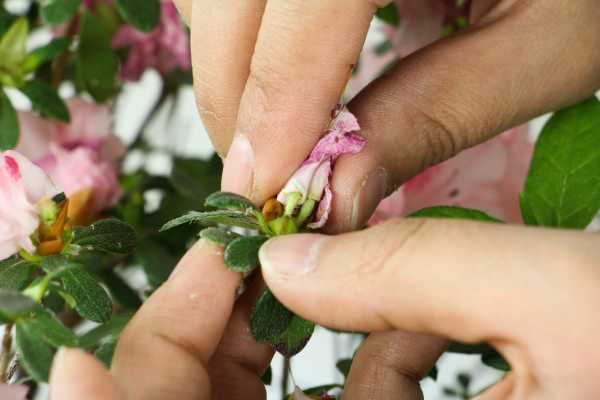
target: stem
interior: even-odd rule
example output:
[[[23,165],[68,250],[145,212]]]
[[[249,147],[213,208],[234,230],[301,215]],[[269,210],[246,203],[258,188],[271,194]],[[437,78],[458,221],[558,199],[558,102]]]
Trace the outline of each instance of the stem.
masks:
[[[13,323],[9,323],[5,325],[5,331],[3,336],[2,345],[2,349],[0,355],[0,382],[4,383],[8,383],[9,377],[9,373],[8,369],[12,358],[12,330],[14,325]]]
[[[66,51],[66,52],[59,56],[54,65],[52,73],[52,85],[56,88],[58,88],[64,78],[66,68],[71,56],[70,51]],[[72,18],[67,28],[65,36],[72,38],[76,35],[79,24],[79,16]]]
[[[290,371],[290,359],[289,357],[285,357],[284,359],[282,371],[283,373],[281,383],[281,391],[285,397],[286,393],[287,395],[288,387],[288,383]]]

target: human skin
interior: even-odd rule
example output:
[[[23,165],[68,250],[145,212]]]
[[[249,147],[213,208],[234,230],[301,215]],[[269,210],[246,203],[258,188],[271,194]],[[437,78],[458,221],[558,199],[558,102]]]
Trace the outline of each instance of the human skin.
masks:
[[[365,231],[328,239],[312,236],[278,239],[267,244],[261,254],[265,281],[289,308],[326,326],[374,332],[360,350],[350,376],[346,398],[386,399],[400,394],[409,400],[421,399],[418,383],[444,349],[447,338],[471,342],[486,340],[497,346],[515,370],[481,398],[485,400],[595,398],[600,392],[599,384],[588,375],[600,361],[594,334],[599,327],[598,238],[581,233],[466,222],[426,221],[393,221]],[[367,88],[348,106],[357,116],[369,142],[363,153],[339,159],[333,179],[334,205],[328,232],[341,233],[361,227],[386,193],[418,172],[529,118],[565,106],[592,95],[600,86],[600,10],[594,0],[559,0],[501,1],[472,1],[471,29],[436,43],[402,60],[390,73]],[[226,157],[223,189],[246,194],[259,204],[277,193],[315,145],[347,80],[350,66],[356,62],[373,13],[387,1],[347,0],[252,0],[240,1],[179,0],[177,5],[191,25],[194,74],[200,112],[219,153]],[[170,281],[143,307],[118,347],[114,370],[117,382],[84,354],[63,350],[53,371],[52,386],[56,399],[91,398],[84,386],[104,382],[103,388],[114,388],[113,399],[160,398],[160,393],[179,398],[262,399],[265,393],[258,379],[273,355],[267,346],[255,343],[247,331],[248,311],[260,282],[233,308],[234,277],[226,272],[217,257],[195,249],[181,262],[191,271],[187,281],[214,301],[209,313],[173,301],[188,293]],[[208,287],[210,283],[231,289],[228,298]],[[463,287],[464,296],[456,296],[456,287]],[[316,241],[318,250],[306,252]],[[308,263],[300,255],[313,254]]]

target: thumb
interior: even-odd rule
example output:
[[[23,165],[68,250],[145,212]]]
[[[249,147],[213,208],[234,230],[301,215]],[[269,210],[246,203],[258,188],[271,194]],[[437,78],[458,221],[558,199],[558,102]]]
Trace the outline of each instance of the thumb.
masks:
[[[54,360],[50,382],[50,398],[54,400],[78,400],[82,399],[93,400],[118,400],[122,399],[119,389],[106,368],[97,360],[91,355],[80,350],[74,349],[61,348],[57,353]]]
[[[528,337],[531,331],[547,332],[553,315],[573,315],[568,309],[574,305],[564,299],[596,291],[592,254],[597,254],[594,237],[581,233],[453,220],[406,219],[392,221],[367,230],[334,237],[315,235],[288,236],[270,240],[259,252],[265,280],[272,291],[287,307],[308,319],[333,328],[368,332],[397,329],[442,336],[465,342],[497,341]]]

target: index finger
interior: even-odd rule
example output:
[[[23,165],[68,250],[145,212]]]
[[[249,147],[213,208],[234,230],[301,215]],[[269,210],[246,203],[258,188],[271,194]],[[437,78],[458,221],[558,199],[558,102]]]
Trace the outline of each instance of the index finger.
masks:
[[[238,114],[237,130],[225,164],[222,189],[246,195],[258,203],[262,203],[277,192],[299,166],[318,140],[330,121],[331,112],[337,104],[362,48],[371,20],[378,6],[390,1],[377,0],[292,0],[284,1],[272,0],[267,2],[251,64],[250,73],[242,98]]]
[[[222,261],[222,249],[202,240],[183,257],[171,277],[143,306],[121,336],[114,359],[113,372],[123,388],[127,398],[154,399],[176,398],[181,399],[208,399],[210,395],[210,383],[206,369],[207,364],[219,343],[231,314],[235,300],[235,293],[241,279],[239,274],[227,270]]]

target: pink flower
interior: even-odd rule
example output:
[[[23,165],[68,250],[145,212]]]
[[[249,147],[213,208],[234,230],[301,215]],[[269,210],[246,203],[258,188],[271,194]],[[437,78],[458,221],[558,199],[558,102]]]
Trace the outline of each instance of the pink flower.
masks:
[[[529,138],[527,125],[511,130],[489,141],[472,148],[441,164],[431,167],[405,184],[396,192],[381,203],[369,223],[373,225],[391,218],[408,215],[420,209],[440,205],[458,206],[482,210],[495,217],[508,222],[520,223],[519,194],[522,189],[528,170],[533,148]]]
[[[344,154],[355,154],[361,151],[366,144],[366,140],[358,134],[360,127],[355,117],[343,106],[334,111],[334,117],[330,127],[326,134],[317,144],[307,159],[300,168],[292,177],[279,194],[277,199],[286,206],[293,194],[299,195],[296,205],[302,205],[308,200],[320,202],[316,217],[316,221],[308,225],[309,228],[316,229],[323,227],[327,221],[331,206],[332,195],[329,182],[334,164],[338,157]]]
[[[42,200],[51,198],[59,192],[44,171],[16,151],[7,151],[0,154],[0,260],[3,260],[17,253],[21,248],[31,252],[35,251],[35,247],[30,237],[37,229],[39,225],[39,204]]]
[[[25,400],[28,392],[28,388],[23,385],[16,385],[0,384],[0,399],[5,400]]]
[[[115,204],[118,200],[121,192],[118,182],[115,161],[124,154],[124,147],[111,132],[111,116],[108,108],[76,97],[67,102],[71,115],[71,123],[66,124],[40,118],[32,113],[19,113],[22,135],[17,150],[32,159],[48,173],[57,185],[69,196],[83,190],[92,190],[91,212],[97,213]]]
[[[72,150],[66,150],[53,145],[50,152],[39,164],[62,189],[68,197],[87,189],[93,189],[93,194],[89,207],[92,214],[98,213],[108,207],[115,205],[123,194],[119,185],[117,173],[114,167],[110,162],[102,160],[97,152],[85,147],[79,147]]]
[[[159,26],[149,33],[143,33],[130,26],[123,26],[117,33],[113,39],[113,48],[130,47],[130,52],[128,58],[121,71],[121,76],[123,80],[137,81],[145,70],[149,68],[156,68],[161,74],[165,75],[178,67],[188,71],[191,67],[191,60],[189,42],[189,37],[183,26],[176,8],[172,2],[163,0],[161,19]]]

